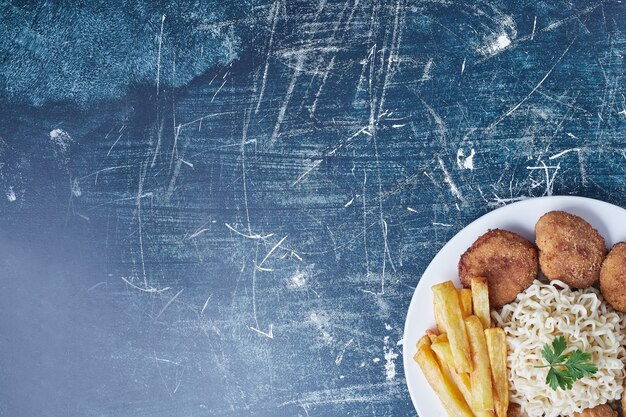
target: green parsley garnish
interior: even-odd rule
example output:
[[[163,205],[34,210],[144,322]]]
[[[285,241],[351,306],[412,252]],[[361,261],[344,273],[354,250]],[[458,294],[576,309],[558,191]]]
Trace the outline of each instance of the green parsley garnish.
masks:
[[[551,345],[547,343],[544,347],[542,354],[548,363],[548,365],[542,366],[537,366],[537,368],[549,367],[550,369],[546,378],[546,383],[555,391],[559,388],[566,390],[572,389],[573,383],[578,380],[586,376],[590,376],[597,372],[598,368],[590,360],[592,355],[578,349],[571,353],[565,354],[564,352],[567,347],[567,342],[563,336],[559,336],[554,339]]]

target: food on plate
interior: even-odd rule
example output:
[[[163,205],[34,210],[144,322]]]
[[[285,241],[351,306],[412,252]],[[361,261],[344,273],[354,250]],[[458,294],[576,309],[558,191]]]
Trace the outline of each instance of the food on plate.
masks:
[[[587,409],[579,413],[574,413],[573,417],[617,417],[618,413],[614,410],[608,404],[604,404],[598,406],[591,409]]]
[[[426,336],[421,337],[416,344],[416,354],[414,355],[414,359],[417,363],[417,355],[423,346],[432,344],[431,343],[431,341],[428,335],[424,335]]]
[[[489,295],[487,280],[481,277],[476,277],[471,279],[470,282],[471,287],[470,291],[474,314],[479,318],[485,330],[491,326]]]
[[[468,373],[459,373],[455,372],[451,349],[448,341],[439,341],[432,344],[431,347],[435,353],[442,369],[447,371],[455,385],[457,386],[467,404],[471,404],[471,397],[472,399],[470,380]]]
[[[459,293],[459,297],[461,304],[463,319],[473,314],[472,299],[472,289],[461,288],[457,290]]]
[[[591,354],[578,349],[570,353],[565,353],[568,344],[564,336],[558,336],[550,343],[545,344],[541,354],[547,363],[541,367],[549,369],[546,377],[546,384],[550,386],[555,391],[559,388],[563,390],[571,390],[575,381],[594,374],[598,371],[597,367],[591,360]]]
[[[465,320],[470,346],[472,362],[472,370],[470,373],[470,381],[472,389],[471,408],[475,411],[490,411],[494,409],[493,390],[491,376],[491,369],[483,327],[480,320],[477,316],[472,315]]]
[[[600,274],[600,287],[602,294],[608,303],[615,309],[622,312],[626,312],[626,242],[620,242],[613,246],[603,263]]]
[[[435,304],[441,307],[440,316],[443,321],[443,325],[449,340],[454,362],[454,367],[457,372],[470,372],[472,369],[469,342],[465,326],[463,321],[460,303],[457,290],[451,281],[446,282],[433,286],[432,290],[434,294]]]
[[[434,342],[434,341],[438,335],[438,333],[437,332],[430,329],[429,328],[426,332],[426,336],[430,339],[431,343]]]
[[[458,388],[445,373],[443,373],[439,364],[430,346],[430,341],[422,345],[414,357],[429,383],[441,401],[444,407],[450,416],[461,417],[474,417]]]
[[[580,217],[563,211],[552,211],[543,215],[535,225],[536,243],[539,249],[539,264],[544,275],[551,280],[559,280],[574,288],[586,288],[592,286],[600,277],[600,269],[606,253],[606,248],[604,238],[590,224]]]
[[[508,409],[508,412],[507,417],[528,417],[522,410],[520,405],[515,403],[511,403]]]
[[[443,315],[443,307],[442,302],[443,301],[434,296],[433,302],[433,306],[435,321],[437,329],[437,332],[441,334],[446,332],[444,320]]]
[[[624,378],[624,362],[626,358],[626,340],[624,315],[614,310],[603,298],[599,291],[592,287],[582,290],[573,290],[565,283],[556,280],[549,283],[535,282],[517,297],[516,301],[503,307],[501,311],[492,312],[493,323],[504,330],[507,339],[510,401],[521,405],[521,409],[530,417],[546,417],[569,416],[621,397]]]
[[[626,416],[626,380],[625,378],[623,385],[624,390],[622,394],[621,403],[621,409],[623,417],[625,414]]]
[[[504,330],[500,328],[488,328],[484,330],[489,358],[491,366],[492,377],[494,392],[494,407],[497,417],[506,417],[509,404],[508,372],[507,367],[507,349],[506,338]]]
[[[437,331],[429,330],[418,342],[414,358],[450,416],[501,417],[618,417],[613,408],[620,399],[622,411],[626,409],[626,242],[617,243],[606,256],[605,239],[584,219],[564,211],[552,211],[543,215],[535,225],[537,247],[522,237],[510,231],[494,229],[480,236],[460,258],[458,266],[459,279],[465,288],[458,290],[450,280],[433,286],[433,306]],[[538,276],[539,267],[545,276]]]
[[[472,313],[476,308],[490,312],[488,288],[484,280],[474,279],[470,289],[457,289],[450,280],[432,287],[434,298],[434,313],[439,318],[438,326],[448,331],[437,334],[431,329],[416,344],[417,352],[414,357],[432,388],[439,397],[449,415],[453,417],[461,416],[468,411],[472,417],[507,417],[508,399],[506,361],[506,344],[502,329],[484,328],[482,319]],[[469,361],[464,368],[459,368],[459,361]],[[493,368],[491,366],[492,361],[498,361]]]
[[[532,284],[538,274],[538,255],[537,250],[533,244],[518,234],[509,231],[498,229],[493,229],[479,237],[469,249],[462,255],[458,265],[459,277],[464,286],[469,287],[471,278],[478,277],[484,277],[488,283],[490,303],[493,308],[499,308],[514,300],[517,295]]]

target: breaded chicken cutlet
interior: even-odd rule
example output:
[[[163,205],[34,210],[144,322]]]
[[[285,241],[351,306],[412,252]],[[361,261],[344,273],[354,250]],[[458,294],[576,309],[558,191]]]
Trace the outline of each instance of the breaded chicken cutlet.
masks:
[[[607,404],[603,404],[590,409],[583,410],[581,413],[574,413],[573,417],[617,417],[618,413],[614,410],[613,410],[611,406]]]
[[[615,244],[602,264],[600,274],[600,287],[602,294],[607,302],[615,309],[622,312],[626,312],[626,242],[622,242]]]
[[[522,410],[520,405],[515,403],[511,403],[507,411],[507,417],[527,417],[527,413],[526,415]]]
[[[539,250],[539,264],[544,275],[550,280],[559,280],[574,288],[581,289],[592,286],[599,279],[602,262],[606,254],[606,248],[604,238],[590,224],[580,217],[563,211],[552,211],[543,215],[535,225],[536,243]]]
[[[473,277],[485,277],[488,283],[490,303],[493,308],[499,308],[513,301],[518,294],[530,286],[537,277],[538,269],[538,255],[535,246],[530,242],[518,234],[509,231],[498,229],[493,229],[479,237],[469,249],[462,255],[458,265],[459,276],[462,284],[467,287]]]

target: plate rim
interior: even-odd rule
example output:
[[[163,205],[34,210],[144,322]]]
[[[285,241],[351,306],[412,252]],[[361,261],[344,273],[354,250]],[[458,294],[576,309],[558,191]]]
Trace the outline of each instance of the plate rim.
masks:
[[[620,206],[597,199],[588,197],[565,195],[554,195],[548,196],[534,197],[511,203],[487,212],[467,224],[456,233],[438,250],[420,276],[412,296],[406,312],[403,333],[403,346],[402,350],[403,360],[402,359],[405,382],[414,410],[419,414],[418,402],[413,393],[417,387],[413,386],[414,382],[408,376],[407,370],[412,362],[413,353],[408,350],[414,343],[407,343],[407,335],[410,312],[414,309],[414,305],[418,302],[416,296],[420,287],[422,280],[434,266],[434,262],[439,253],[444,251],[447,247],[452,246],[459,237],[464,231],[480,221],[485,217],[502,210],[509,210],[513,207],[522,207],[525,205],[532,205],[547,201],[558,203],[586,202],[587,204],[602,205],[623,211],[626,216],[626,209]]]

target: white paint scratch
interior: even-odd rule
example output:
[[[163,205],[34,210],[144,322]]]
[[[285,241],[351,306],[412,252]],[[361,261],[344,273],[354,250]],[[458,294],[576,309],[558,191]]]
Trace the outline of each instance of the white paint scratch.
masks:
[[[492,45],[492,49],[491,52],[494,53],[498,52],[498,51],[502,50],[511,44],[511,40],[508,36],[507,34],[501,34],[497,39],[495,43]]]
[[[160,79],[161,57],[162,42],[163,40],[163,32],[164,28],[165,14],[163,14],[161,20],[161,24],[160,31],[158,48],[157,57],[157,68],[156,81],[157,97],[159,93]]]
[[[274,253],[276,249],[280,247],[281,244],[285,241],[288,236],[289,235],[285,235],[279,242],[275,244],[263,259],[258,266],[260,268],[269,257]]]
[[[580,152],[580,148],[570,148],[572,149],[567,149],[563,151],[549,157],[549,161],[550,160],[556,159],[568,153],[573,152]]]
[[[541,160],[541,166],[528,166],[527,169],[530,170],[543,170],[545,173],[545,189],[543,195],[546,196],[551,196],[553,193],[553,187],[556,176],[560,168],[560,163],[555,166],[548,166]],[[550,170],[552,169],[554,170],[551,176],[550,174]]]
[[[337,356],[335,360],[336,367],[337,365],[338,367],[341,363],[343,359],[343,357],[347,348],[353,343],[353,339],[350,339],[343,347],[339,354]]]
[[[457,166],[461,169],[465,169],[474,170],[474,162],[475,150],[471,148],[470,155],[466,156],[463,149],[458,149],[457,154]]]
[[[241,236],[251,239],[259,239],[264,240],[272,236],[275,234],[271,233],[266,235],[252,234],[247,234],[240,232],[233,227],[231,226],[227,223],[224,225],[232,231]]]
[[[50,141],[51,141],[54,147],[54,151],[57,157],[61,157],[65,160],[67,159],[69,150],[73,142],[72,138],[66,131],[57,128],[49,132]]]
[[[262,79],[261,89],[259,94],[255,111],[255,114],[258,113],[262,99],[265,89],[269,66],[269,59],[271,54],[273,43],[274,36],[278,19],[278,12],[280,8],[279,5],[280,1],[275,1],[272,7],[271,13],[272,27],[268,44],[265,64]]]
[[[385,367],[385,374],[387,380],[392,380],[395,378],[396,374],[395,359],[398,359],[398,354],[394,352],[393,347],[389,343],[389,336],[384,336],[384,344],[383,351],[384,349]]]
[[[444,164],[443,160],[439,157],[437,158],[438,162],[444,174],[444,180],[448,185],[452,194],[458,199],[462,202],[465,202],[465,200],[459,191],[456,185],[453,181],[451,177]]]
[[[306,171],[303,172],[291,185],[292,187],[296,185],[301,181],[312,171],[317,167],[320,165],[323,160],[324,159],[318,159],[314,161],[313,162]]]
[[[79,197],[83,194],[82,193],[78,179],[73,179],[71,183],[71,191],[73,196],[75,197]]]
[[[299,288],[303,287],[306,283],[306,275],[303,271],[299,271],[291,277],[289,286],[292,288]]]
[[[495,198],[495,201],[489,202],[488,201],[488,206],[491,207],[496,207],[503,206],[510,203],[525,200],[531,197],[526,196],[524,195],[515,197],[507,198],[501,198],[498,196],[494,194]]]
[[[278,117],[272,134],[269,141],[270,145],[274,143],[278,137],[280,133],[280,128],[284,119],[289,102],[292,95],[297,82],[297,80],[302,70],[305,57],[305,55],[303,52],[298,54],[296,65],[289,85],[281,107],[279,111]]]
[[[514,112],[523,104],[536,92],[549,76],[569,50],[576,38],[567,46],[567,47],[554,64],[544,76],[538,83],[530,92],[527,96],[525,96],[522,100],[512,107],[503,115],[486,128],[487,132],[502,122],[503,120]]]
[[[334,64],[336,59],[336,55],[332,57],[330,62],[327,67],[319,87],[314,99],[314,101],[310,109],[311,116],[313,116],[316,110],[318,101],[324,87],[328,79],[330,73],[334,67]]]
[[[88,289],[87,288],[87,292],[90,292],[95,289],[101,286],[106,284],[106,282],[104,281],[97,283]]]
[[[432,58],[429,58],[424,68],[422,76],[419,81],[419,82],[423,82],[431,79],[430,71],[431,71],[434,62]]]
[[[198,230],[188,237],[188,239],[192,239],[210,230],[207,228],[203,228],[199,230]]]
[[[209,295],[204,304],[201,310],[200,315],[202,316],[207,307],[210,300],[212,296],[212,295],[213,294]]]
[[[163,313],[176,299],[183,291],[185,289],[183,288],[173,296],[165,305],[159,312],[155,318],[155,320],[159,318]]]
[[[121,277],[122,280],[130,286],[134,288],[143,292],[152,293],[159,293],[164,292],[171,289],[171,287],[164,287],[166,288],[159,289],[152,287],[145,287],[143,288],[136,285],[131,282],[125,278]]]
[[[249,327],[250,329],[251,330],[271,339],[273,339],[273,324],[271,324],[270,323],[268,332],[264,332],[255,327],[251,326]]]
[[[13,188],[13,186],[9,186],[7,191],[6,194],[7,200],[10,202],[15,202],[17,198],[15,192]]]
[[[316,313],[311,313],[310,318],[313,324],[321,331],[322,335],[322,339],[326,345],[331,345],[334,339],[326,329],[329,325],[329,322],[327,318],[318,316]]]

